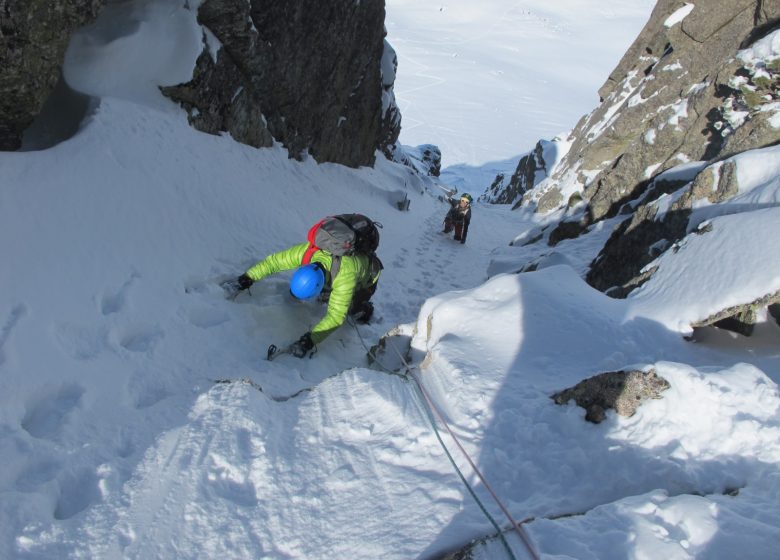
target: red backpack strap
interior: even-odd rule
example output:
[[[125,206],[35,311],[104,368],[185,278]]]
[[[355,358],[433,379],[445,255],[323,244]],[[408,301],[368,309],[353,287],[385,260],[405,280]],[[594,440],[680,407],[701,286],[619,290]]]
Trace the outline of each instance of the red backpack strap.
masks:
[[[303,256],[301,262],[302,265],[309,264],[313,255],[318,249],[314,244],[310,244]]]
[[[307,235],[307,239],[309,243],[309,246],[304,254],[302,258],[301,264],[309,264],[314,253],[319,249],[315,243],[315,239],[317,231],[325,220],[325,218],[311,227]]]

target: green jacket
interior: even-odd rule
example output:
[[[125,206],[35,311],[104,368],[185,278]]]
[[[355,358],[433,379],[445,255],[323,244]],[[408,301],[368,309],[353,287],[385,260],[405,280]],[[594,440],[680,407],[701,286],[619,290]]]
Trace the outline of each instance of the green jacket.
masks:
[[[378,281],[379,272],[372,272],[370,258],[364,255],[342,256],[340,267],[336,277],[331,286],[331,291],[326,314],[311,331],[313,343],[318,344],[344,323],[349,311],[356,290],[369,287]],[[301,266],[303,257],[308,247],[308,243],[303,243],[270,255],[245,272],[255,282],[267,276],[281,271],[294,269]],[[328,272],[329,278],[334,258],[330,253],[319,250],[312,255],[311,262],[321,263]]]

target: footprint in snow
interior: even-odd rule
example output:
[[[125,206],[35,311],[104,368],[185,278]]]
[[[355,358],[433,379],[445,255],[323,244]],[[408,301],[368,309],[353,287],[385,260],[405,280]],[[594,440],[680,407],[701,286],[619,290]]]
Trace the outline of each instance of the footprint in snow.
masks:
[[[94,358],[102,352],[107,346],[107,332],[103,327],[84,326],[68,323],[59,323],[54,328],[54,335],[62,350],[72,357],[77,360],[86,361]]]
[[[119,337],[119,344],[127,350],[137,353],[142,353],[149,352],[154,349],[155,345],[163,338],[164,334],[161,330],[156,327],[138,327],[134,329],[130,329]]]
[[[105,294],[102,296],[100,304],[100,308],[103,315],[108,315],[117,313],[123,309],[126,303],[126,298],[130,287],[136,280],[140,278],[139,274],[133,273],[130,277],[116,292]]]
[[[234,466],[218,455],[212,453],[209,457],[208,471],[204,474],[204,481],[215,494],[240,506],[256,507],[258,500],[255,487],[251,480],[242,472],[242,468]]]
[[[99,487],[100,480],[94,471],[87,469],[81,469],[80,471],[67,473],[59,479],[60,493],[53,514],[55,519],[60,520],[69,519],[101,499],[101,493]]]
[[[63,385],[55,392],[32,399],[27,404],[26,408],[27,412],[21,422],[22,428],[35,438],[44,439],[55,439],[71,412],[78,407],[85,392],[84,388],[77,384]]]
[[[128,383],[127,390],[132,405],[137,409],[143,409],[148,408],[169,397],[173,393],[153,374],[149,374],[135,373]]]

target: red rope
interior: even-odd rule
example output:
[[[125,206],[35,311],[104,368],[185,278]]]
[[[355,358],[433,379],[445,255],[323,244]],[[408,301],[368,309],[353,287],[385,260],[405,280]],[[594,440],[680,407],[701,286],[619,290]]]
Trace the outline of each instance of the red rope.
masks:
[[[441,413],[426,391],[423,385],[411,368],[407,368],[409,373],[416,383],[428,404],[435,413],[440,422],[442,423],[478,477],[510,522],[522,540],[534,560],[540,560],[539,556],[536,552],[527,534],[519,522],[517,522],[495,493],[476,465],[453,432]]]

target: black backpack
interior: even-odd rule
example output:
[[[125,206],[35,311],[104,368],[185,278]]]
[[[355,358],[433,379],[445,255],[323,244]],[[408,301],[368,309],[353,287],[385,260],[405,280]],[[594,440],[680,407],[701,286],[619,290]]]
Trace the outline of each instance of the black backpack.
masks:
[[[302,259],[302,264],[308,264],[316,250],[323,250],[329,252],[333,257],[331,269],[327,279],[326,291],[328,291],[340,268],[341,257],[347,255],[365,254],[369,259],[370,273],[374,289],[383,265],[375,252],[379,243],[379,229],[383,226],[361,214],[342,214],[327,217],[310,228],[307,237],[309,245]]]
[[[361,214],[342,214],[327,217],[310,228],[307,238],[309,242],[309,246],[302,260],[303,265],[310,262],[311,256],[318,250],[324,250],[334,256],[340,257],[346,255],[364,254],[370,257],[374,256],[379,243],[379,229],[382,225]]]

